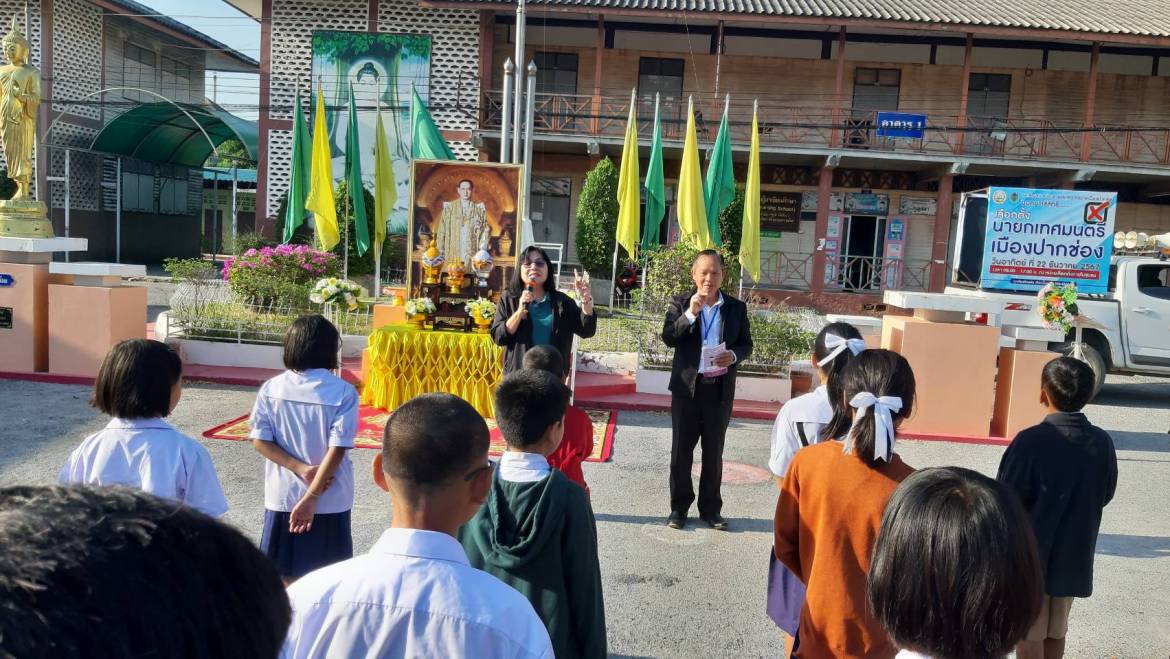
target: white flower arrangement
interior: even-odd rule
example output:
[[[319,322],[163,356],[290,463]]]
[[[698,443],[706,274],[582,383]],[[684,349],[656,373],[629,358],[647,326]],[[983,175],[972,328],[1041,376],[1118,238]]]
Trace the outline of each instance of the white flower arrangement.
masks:
[[[309,295],[310,301],[317,304],[344,304],[347,310],[352,310],[358,307],[357,299],[363,292],[362,287],[351,281],[331,277],[318,280]]]
[[[406,314],[413,315],[433,314],[437,310],[434,302],[429,298],[421,297],[408,300],[405,305]]]
[[[482,318],[485,320],[489,320],[493,318],[497,311],[497,307],[494,303],[487,299],[477,298],[476,300],[468,302],[464,305],[469,316],[473,318]]]

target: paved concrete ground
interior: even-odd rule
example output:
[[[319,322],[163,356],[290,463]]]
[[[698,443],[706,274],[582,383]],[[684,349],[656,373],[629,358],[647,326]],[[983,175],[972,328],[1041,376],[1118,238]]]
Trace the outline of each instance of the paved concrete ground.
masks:
[[[767,480],[725,487],[725,511],[734,531],[723,535],[703,528],[677,532],[665,528],[667,463],[670,443],[669,418],[662,415],[624,412],[620,414],[614,462],[585,465],[598,521],[611,653],[617,656],[692,657],[762,657],[779,655],[782,637],[763,613],[767,555],[770,549],[775,487]],[[1167,503],[1170,481],[1170,381],[1113,376],[1089,414],[1094,421],[1112,432],[1119,450],[1120,478],[1116,499],[1107,510],[1098,547],[1095,595],[1074,605],[1068,644],[1069,657],[1167,657],[1170,646],[1170,507]],[[51,483],[68,452],[85,436],[105,423],[87,404],[87,387],[0,381],[0,484]],[[258,540],[262,516],[262,460],[247,444],[206,440],[232,507],[227,519]],[[248,410],[254,393],[246,388],[190,385],[172,421],[191,436]],[[369,479],[373,450],[354,450],[358,500],[353,515],[356,550],[371,547],[389,518],[388,501]],[[1002,449],[995,447],[904,441],[898,450],[915,467],[956,464],[994,475]],[[728,434],[726,460],[762,467],[766,461],[769,425],[756,422],[734,422]],[[760,473],[741,469],[746,478]]]

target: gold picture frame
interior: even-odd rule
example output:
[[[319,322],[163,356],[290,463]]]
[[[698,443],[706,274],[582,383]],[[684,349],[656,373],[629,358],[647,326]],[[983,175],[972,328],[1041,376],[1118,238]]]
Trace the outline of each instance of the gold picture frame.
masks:
[[[520,189],[522,166],[494,163],[415,159],[411,163],[406,264],[407,297],[420,297],[423,278],[422,259],[432,239],[444,254],[443,272],[458,258],[463,259],[467,272],[467,290],[474,290],[476,280],[470,258],[478,252],[486,235],[486,244],[492,259],[492,267],[487,279],[493,301],[498,301],[500,292],[506,288],[516,267],[523,220],[520,214]],[[463,181],[471,181],[468,204],[463,204]]]

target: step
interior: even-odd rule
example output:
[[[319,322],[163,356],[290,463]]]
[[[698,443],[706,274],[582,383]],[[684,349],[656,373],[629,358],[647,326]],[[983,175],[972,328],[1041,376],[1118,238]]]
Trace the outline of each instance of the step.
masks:
[[[636,392],[635,376],[631,375],[615,374],[585,373],[577,372],[574,391],[576,397],[593,397],[631,394]]]

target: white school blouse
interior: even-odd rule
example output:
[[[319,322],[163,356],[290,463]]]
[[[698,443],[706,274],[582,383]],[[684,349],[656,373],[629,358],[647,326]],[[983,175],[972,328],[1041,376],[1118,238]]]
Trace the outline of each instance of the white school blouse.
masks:
[[[195,440],[184,435],[163,419],[122,419],[114,418],[100,431],[87,437],[72,453],[60,471],[58,479],[61,483],[85,484],[102,486],[123,485],[137,488],[160,497],[179,501],[210,516],[219,517],[227,513],[228,505],[209,454],[205,448]]]
[[[291,658],[410,657],[446,658],[471,657],[553,659],[553,651],[547,630],[526,598],[493,576],[470,566],[462,546],[452,537],[440,532],[394,528],[386,530],[368,554],[313,571],[288,588],[293,617],[283,655]]]
[[[778,413],[772,429],[769,467],[775,476],[782,477],[797,451],[803,446],[798,429],[798,424],[802,426],[808,444],[817,443],[820,430],[832,420],[832,411],[826,385],[821,385],[813,391],[791,400],[783,405]]]
[[[324,369],[310,369],[304,372],[287,371],[265,382],[259,390],[250,421],[250,438],[273,442],[296,459],[312,465],[320,465],[329,447],[353,448],[358,425],[358,393],[352,385]],[[290,513],[309,487],[298,475],[271,461],[265,461],[265,506],[267,510]],[[318,499],[316,514],[341,513],[352,509],[354,494],[354,480],[352,463],[346,453],[334,474],[334,481]]]

